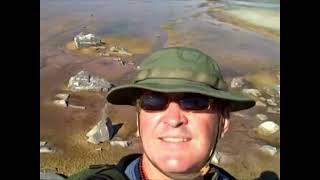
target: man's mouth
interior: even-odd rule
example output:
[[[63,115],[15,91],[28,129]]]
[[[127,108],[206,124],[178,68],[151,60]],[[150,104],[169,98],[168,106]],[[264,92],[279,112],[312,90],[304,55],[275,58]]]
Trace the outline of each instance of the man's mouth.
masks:
[[[169,137],[164,137],[162,138],[158,138],[161,140],[165,142],[170,142],[174,143],[187,142],[191,140],[191,138],[183,138]]]

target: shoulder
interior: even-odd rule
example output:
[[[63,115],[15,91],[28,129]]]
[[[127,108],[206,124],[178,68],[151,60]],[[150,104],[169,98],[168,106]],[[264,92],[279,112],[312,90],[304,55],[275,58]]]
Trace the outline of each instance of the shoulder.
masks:
[[[212,180],[236,180],[236,178],[229,173],[227,171],[220,167],[212,164],[210,164],[210,169],[208,174],[205,179]]]
[[[97,179],[104,180],[126,180],[128,179],[125,174],[124,171],[127,166],[135,159],[140,156],[137,154],[133,154],[124,157],[120,159],[119,163],[117,165],[109,164],[92,165],[87,168],[82,170],[75,174],[74,174],[67,178],[67,180],[89,180],[94,179],[99,180]]]

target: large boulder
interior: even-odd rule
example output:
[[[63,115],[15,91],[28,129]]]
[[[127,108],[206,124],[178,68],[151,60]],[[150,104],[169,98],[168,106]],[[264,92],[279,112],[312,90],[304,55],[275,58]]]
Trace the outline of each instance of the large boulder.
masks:
[[[89,72],[85,71],[80,71],[79,73],[74,76],[71,77],[69,81],[68,88],[72,91],[96,91],[100,92],[101,91],[106,92],[114,86],[109,82],[108,81],[103,79],[96,76],[90,75]]]
[[[90,34],[84,34],[82,31],[81,33],[74,37],[74,43],[76,48],[86,48],[86,47],[102,45],[103,43],[102,41],[93,34],[89,33]]]
[[[103,119],[96,124],[86,135],[88,137],[87,141],[94,144],[98,144],[101,142],[107,141],[111,139],[113,135],[114,131],[111,120],[108,117],[107,119]]]
[[[264,122],[258,126],[257,133],[262,136],[271,136],[278,132],[280,129],[279,125],[275,123],[272,121],[267,121],[265,122]]]

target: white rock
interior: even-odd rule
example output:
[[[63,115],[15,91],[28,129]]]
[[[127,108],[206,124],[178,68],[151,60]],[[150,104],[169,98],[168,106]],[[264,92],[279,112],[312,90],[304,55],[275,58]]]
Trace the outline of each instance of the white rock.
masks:
[[[69,104],[68,107],[78,109],[84,110],[87,109],[83,106],[81,106]]]
[[[279,97],[280,97],[280,85],[277,85],[272,88],[276,91],[276,92]]]
[[[104,79],[96,76],[90,75],[89,72],[85,71],[80,71],[80,72],[70,78],[69,81],[68,86],[69,90],[77,92],[78,91],[95,91],[102,92],[100,91],[106,92],[114,86],[111,83]]]
[[[40,180],[65,180],[65,178],[53,172],[40,172]]]
[[[262,97],[258,98],[262,101],[266,101],[266,98]]]
[[[76,48],[88,47],[92,46],[96,46],[101,44],[101,40],[97,38],[94,34],[86,34],[85,36],[85,34],[81,32],[81,33],[74,37],[74,43]]]
[[[128,141],[124,141],[118,140],[120,141],[117,140],[115,141],[110,141],[110,144],[113,146],[118,145],[124,148],[128,147],[129,146],[129,142]]]
[[[256,106],[266,107],[267,105],[264,103],[260,101],[256,101]]]
[[[280,108],[278,108],[268,107],[267,112],[270,113],[276,114],[280,114]]]
[[[235,77],[237,78],[233,78],[230,85],[232,89],[233,88],[240,88],[244,86],[245,84],[244,78],[242,77]]]
[[[257,129],[258,134],[262,135],[263,136],[270,136],[274,134],[278,131],[279,131],[280,127],[275,123],[271,121],[267,121],[265,122],[264,122],[258,126],[258,131]]]
[[[53,103],[58,106],[67,107],[67,104],[65,100],[54,100]]]
[[[269,145],[265,145],[261,147],[260,146],[259,150],[268,155],[273,156],[277,153],[277,148],[274,147]]]
[[[104,119],[98,122],[86,135],[88,137],[87,141],[94,144],[99,144],[97,143],[103,142],[109,140],[112,136],[114,132],[112,125],[112,123],[110,119],[108,117],[107,120]]]
[[[40,147],[40,153],[53,153],[54,151],[50,148],[45,146],[41,146],[43,147]]]
[[[256,97],[261,96],[261,94],[259,90],[255,89],[243,89],[242,92],[249,95],[256,96]]]
[[[100,151],[104,150],[100,147],[100,148],[95,149],[96,151]]]
[[[268,117],[266,115],[262,114],[256,114],[256,116],[259,120],[263,121],[268,120]]]
[[[44,146],[48,143],[46,141],[40,141],[40,146]]]
[[[57,93],[55,97],[65,101],[67,101],[70,96],[69,94],[59,93],[58,95]]]
[[[212,157],[210,162],[213,164],[219,164],[220,160],[221,160],[221,156],[219,152],[214,152],[214,155]]]
[[[277,105],[274,100],[275,99],[267,99],[267,103],[271,106],[277,106]]]

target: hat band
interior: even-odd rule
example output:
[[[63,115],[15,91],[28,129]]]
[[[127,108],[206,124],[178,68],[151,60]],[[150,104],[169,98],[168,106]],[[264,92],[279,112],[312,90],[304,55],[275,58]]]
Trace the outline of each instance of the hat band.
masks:
[[[181,79],[202,83],[204,83],[216,89],[223,90],[227,90],[227,84],[221,79],[214,75],[209,76],[208,74],[201,72],[197,72],[188,70],[178,69],[169,69],[157,68],[153,68],[151,69],[144,69],[139,71],[135,79],[134,78],[134,83],[136,83],[143,80],[148,79],[154,78],[155,79],[164,79],[162,78],[171,79]]]

